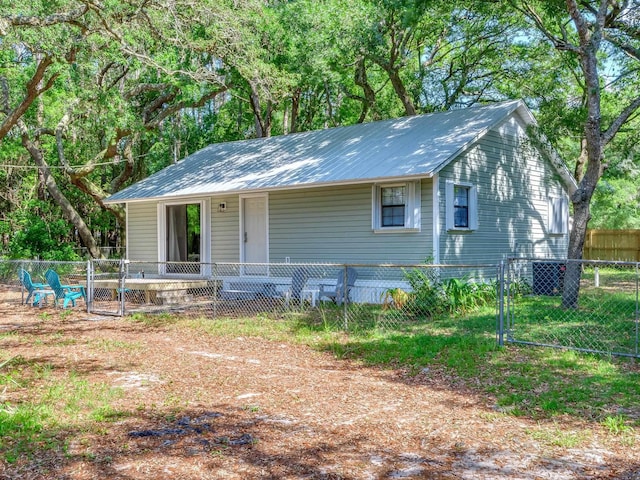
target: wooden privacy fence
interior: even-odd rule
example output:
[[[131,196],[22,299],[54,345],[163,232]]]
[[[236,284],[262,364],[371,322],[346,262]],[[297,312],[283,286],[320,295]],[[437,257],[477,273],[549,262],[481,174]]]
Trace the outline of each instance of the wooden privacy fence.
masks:
[[[583,254],[585,260],[599,260],[622,261],[640,262],[640,230],[599,230],[596,229],[587,231]]]

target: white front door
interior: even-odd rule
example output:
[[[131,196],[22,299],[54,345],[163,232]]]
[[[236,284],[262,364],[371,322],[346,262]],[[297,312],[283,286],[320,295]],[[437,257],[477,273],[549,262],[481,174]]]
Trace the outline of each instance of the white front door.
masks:
[[[267,219],[268,209],[267,196],[251,196],[242,198],[241,246],[241,258],[244,263],[268,263],[268,223]],[[245,269],[245,273],[258,275],[266,273],[266,267],[251,267]]]

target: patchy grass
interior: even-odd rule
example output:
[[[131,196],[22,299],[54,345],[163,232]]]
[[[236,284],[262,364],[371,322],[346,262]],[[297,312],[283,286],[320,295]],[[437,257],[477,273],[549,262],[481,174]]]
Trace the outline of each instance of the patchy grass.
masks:
[[[119,340],[113,339],[105,339],[104,338],[95,340],[90,343],[90,348],[98,350],[102,352],[115,352],[123,350],[141,350],[143,346],[142,342],[127,342]]]
[[[553,428],[543,428],[528,430],[529,435],[535,440],[549,447],[576,448],[586,443],[590,440],[590,435],[588,431],[580,430],[567,430],[560,426],[557,426]]]
[[[528,431],[532,438],[546,445],[568,448],[590,441],[589,431],[566,429],[560,426],[565,418],[586,419],[601,427],[620,443],[633,444],[640,421],[640,369],[636,360],[607,357],[562,350],[512,346],[498,348],[495,337],[495,313],[493,308],[485,307],[460,317],[441,316],[425,320],[397,321],[393,325],[370,322],[353,322],[348,332],[333,320],[337,312],[317,310],[309,314],[291,312],[278,318],[266,315],[240,318],[187,319],[166,315],[137,315],[124,319],[141,330],[194,330],[213,337],[257,337],[279,342],[303,344],[319,351],[331,352],[336,358],[355,360],[367,365],[401,370],[408,378],[417,377],[424,371],[444,372],[453,385],[464,386],[493,399],[496,419],[506,416],[528,417],[542,423],[558,421],[557,428],[542,427]],[[106,425],[131,414],[113,406],[121,394],[120,390],[90,379],[90,373],[81,374],[72,370],[59,370],[47,362],[8,356],[8,351],[0,351],[6,360],[0,362],[0,387],[20,391],[21,402],[10,402],[0,397],[0,448],[6,461],[11,463],[38,450],[65,451],[67,432],[103,432]],[[102,338],[87,343],[88,350],[111,354],[138,352],[145,348],[144,342]],[[42,345],[61,347],[77,344],[73,337],[51,332],[39,340]],[[163,399],[163,408],[178,412],[188,407],[189,399],[173,393]],[[27,334],[21,336],[7,332],[2,334],[7,339],[29,341]],[[361,309],[362,318],[375,319],[375,311]],[[252,413],[258,412],[260,405],[247,404],[244,408]]]
[[[5,461],[12,463],[23,457],[30,457],[35,451],[50,450],[65,450],[64,432],[71,430],[83,430],[94,421],[107,421],[118,416],[109,403],[120,394],[119,390],[111,388],[105,384],[92,382],[72,371],[57,376],[52,365],[35,361],[27,361],[22,357],[14,357],[0,363],[0,386],[23,392],[23,401],[11,403],[7,401],[0,402],[0,449],[3,453]]]
[[[516,346],[498,347],[495,336],[495,313],[493,308],[485,307],[463,318],[444,316],[420,322],[410,321],[397,324],[395,328],[380,328],[373,322],[367,325],[360,324],[346,332],[335,323],[322,321],[322,312],[313,312],[310,316],[295,315],[282,319],[262,318],[179,320],[176,327],[184,326],[218,336],[249,336],[305,344],[319,350],[331,352],[337,358],[357,360],[371,366],[405,369],[408,375],[417,375],[426,368],[439,368],[481,393],[493,396],[500,412],[542,420],[568,415],[610,425],[612,421],[606,418],[619,418],[618,422],[631,429],[640,427],[640,369],[636,360],[595,355],[566,350]],[[612,433],[618,429],[608,428]]]
[[[566,350],[510,346],[499,349],[492,331],[495,319],[489,312],[479,313],[467,318],[435,320],[429,323],[406,326],[399,331],[377,330],[339,335],[314,342],[315,347],[331,351],[339,357],[360,359],[367,364],[409,368],[413,372],[419,372],[422,368],[434,365],[443,368],[462,379],[474,388],[495,397],[497,405],[510,408],[510,413],[540,419],[546,419],[565,414],[601,421],[609,415],[622,409],[634,427],[640,426],[640,370],[635,360],[580,353]]]
[[[512,315],[515,320],[508,333],[511,338],[517,341],[568,347],[590,351],[607,351],[625,354],[636,354],[639,339],[636,327],[636,302],[635,293],[611,292],[593,288],[584,290],[580,298],[580,307],[574,311],[560,308],[561,297],[523,297],[513,300]]]
[[[459,476],[484,462],[490,467],[480,472],[499,479],[521,474],[519,464],[534,476],[545,477],[549,458],[565,462],[568,454],[574,478],[583,478],[597,468],[613,477],[637,469],[640,370],[636,361],[539,348],[496,345],[494,309],[486,307],[457,317],[397,318],[388,324],[377,321],[376,308],[360,308],[346,332],[336,321],[338,309],[316,309],[309,315],[298,311],[222,319],[138,315],[116,321],[84,321],[80,314],[43,322],[32,309],[31,316],[6,322],[0,349],[0,455],[11,478],[84,478],[78,471],[105,478],[117,471],[131,478],[165,477],[167,467],[176,478],[198,478],[208,475],[223,478],[255,478],[267,472],[274,477],[292,476],[325,477],[328,471],[340,478],[380,477],[403,473],[407,451],[416,452],[425,467],[437,454],[434,471],[422,471],[423,477],[436,477],[454,466]],[[506,461],[505,469],[495,472],[495,464]],[[595,444],[603,457],[591,456]],[[375,457],[376,465],[360,460]]]

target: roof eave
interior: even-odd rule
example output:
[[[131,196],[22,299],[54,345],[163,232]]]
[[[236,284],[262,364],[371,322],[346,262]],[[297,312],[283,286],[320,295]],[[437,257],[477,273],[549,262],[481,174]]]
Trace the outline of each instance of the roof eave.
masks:
[[[375,184],[391,182],[412,181],[420,179],[425,179],[432,178],[435,172],[389,177],[382,177],[343,181],[331,182],[323,182],[281,186],[254,188],[204,192],[181,195],[163,195],[150,197],[113,200],[108,199],[103,202],[106,204],[121,204],[180,200],[199,199],[205,197],[228,195],[250,194],[268,192],[329,187],[369,184]]]

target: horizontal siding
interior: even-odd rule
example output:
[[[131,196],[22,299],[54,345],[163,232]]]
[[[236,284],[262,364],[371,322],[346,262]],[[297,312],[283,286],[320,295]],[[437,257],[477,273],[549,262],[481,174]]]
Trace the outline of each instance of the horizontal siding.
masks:
[[[565,256],[568,236],[548,235],[548,197],[564,195],[560,182],[552,168],[527,146],[520,143],[515,133],[524,132],[517,123],[511,122],[485,136],[459,160],[449,165],[439,173],[440,263],[495,263],[506,255]],[[284,262],[287,258],[292,262],[381,263],[414,264],[433,256],[432,231],[432,180],[423,180],[421,187],[422,227],[420,232],[375,234],[371,229],[372,184],[295,189],[269,193],[269,261]],[[239,195],[234,194],[211,197],[211,230],[212,262],[238,262],[240,257],[239,227],[240,209]],[[133,260],[156,261],[158,248],[156,202],[130,204],[128,208],[128,257]],[[478,188],[479,230],[472,232],[446,232],[445,187],[447,179],[475,184]],[[219,209],[220,202],[226,204],[225,212]]]
[[[311,188],[269,193],[269,262],[285,262],[287,258],[292,262],[361,263],[382,263],[411,264],[420,263],[433,255],[432,236],[432,181],[423,181],[421,188],[421,232],[413,232],[377,234],[372,231],[372,184],[324,188]],[[239,262],[240,256],[239,228],[240,202],[238,194],[211,197],[211,257],[213,262]],[[157,235],[157,203],[133,203],[129,207],[129,255],[132,260],[157,261],[158,240]],[[222,202],[227,205],[223,212],[219,207]]]
[[[158,247],[157,202],[149,202],[147,203],[136,203],[128,204],[127,211],[127,221],[128,225],[127,236],[127,258],[137,261],[150,262],[158,262]]]
[[[441,172],[441,198],[444,198],[444,186],[447,179],[475,184],[478,189],[478,205],[479,227],[475,232],[447,232],[444,225],[445,205],[444,200],[440,208],[442,223],[440,248],[442,263],[453,263],[497,262],[506,255],[557,257],[566,255],[568,235],[548,235],[548,197],[566,196],[552,167],[527,145],[519,142],[514,133],[523,131],[512,123],[504,128],[490,132],[459,160],[451,164]]]
[[[372,231],[372,185],[363,185],[286,191],[269,193],[270,262],[282,262],[288,257],[292,262],[386,263],[417,263],[432,255],[432,241],[430,224],[431,212],[431,189],[422,183],[422,219],[423,227],[421,232],[391,233],[377,234]]]
[[[212,261],[223,263],[227,262],[234,263],[239,262],[239,213],[240,209],[239,198],[236,194],[231,196],[217,197],[213,197],[211,203],[212,218],[211,225],[211,246]],[[220,203],[226,203],[226,210],[221,212],[219,208]]]

